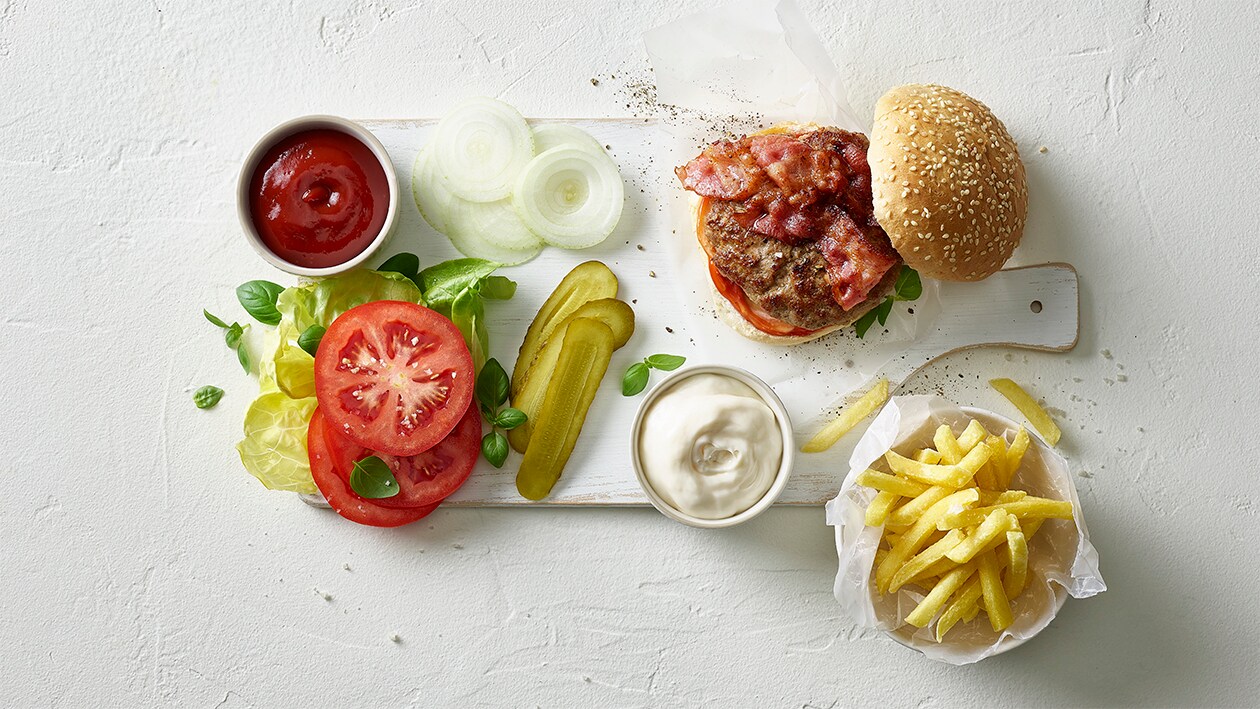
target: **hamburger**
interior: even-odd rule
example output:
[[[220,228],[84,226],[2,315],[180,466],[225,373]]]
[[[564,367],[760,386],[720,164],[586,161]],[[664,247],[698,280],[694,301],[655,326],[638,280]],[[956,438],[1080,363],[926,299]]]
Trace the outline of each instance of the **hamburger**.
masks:
[[[1010,133],[985,105],[959,91],[938,85],[907,85],[890,90],[877,103],[872,136],[817,125],[785,124],[740,138],[715,142],[676,172],[684,188],[695,194],[697,237],[707,256],[718,314],[741,335],[766,343],[793,344],[812,340],[854,323],[891,294],[902,267],[910,266],[929,278],[956,281],[979,281],[1000,269],[1020,242],[1026,218],[1027,194],[1024,168]]]

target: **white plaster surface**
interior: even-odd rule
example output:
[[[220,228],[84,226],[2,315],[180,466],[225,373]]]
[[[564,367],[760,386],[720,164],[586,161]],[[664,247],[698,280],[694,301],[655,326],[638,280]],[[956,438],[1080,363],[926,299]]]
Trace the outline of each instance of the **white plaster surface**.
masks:
[[[232,198],[237,162],[265,129],[293,115],[319,111],[358,117],[433,116],[468,92],[502,96],[534,116],[631,116],[625,82],[647,75],[639,33],[705,3],[653,2],[178,2],[9,0],[0,4],[0,191],[5,204],[0,240],[0,477],[0,706],[395,706],[404,705],[689,706],[1254,705],[1259,698],[1256,589],[1260,507],[1256,410],[1258,264],[1257,9],[1247,2],[908,3],[898,0],[802,3],[848,78],[851,104],[866,111],[887,86],[920,79],[956,85],[989,102],[1020,141],[1029,169],[1032,219],[1017,262],[1070,261],[1081,271],[1081,345],[1066,356],[984,350],[952,356],[910,382],[909,389],[1003,410],[982,381],[1000,373],[1028,383],[1058,410],[1109,592],[1068,606],[1043,635],[1019,650],[965,669],[933,664],[884,638],[857,632],[830,597],[836,554],[821,508],[774,510],[746,526],[716,533],[687,529],[643,510],[444,510],[401,532],[364,529],[260,487],[231,450],[252,388],[199,310],[234,314],[233,286],[271,273],[240,237]],[[216,410],[195,410],[189,392],[213,381],[229,391]]]

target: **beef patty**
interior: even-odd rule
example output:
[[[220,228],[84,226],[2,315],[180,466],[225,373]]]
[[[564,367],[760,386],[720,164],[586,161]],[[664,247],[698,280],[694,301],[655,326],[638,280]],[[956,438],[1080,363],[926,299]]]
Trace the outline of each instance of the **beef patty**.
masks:
[[[710,200],[699,238],[713,265],[726,277],[741,287],[750,301],[773,317],[798,327],[813,330],[852,323],[869,309],[866,303],[846,311],[833,296],[832,282],[827,272],[827,261],[816,242],[804,242],[793,245],[755,233],[743,226],[738,216],[742,205],[737,202]],[[890,268],[868,295],[869,306],[873,306],[892,290],[899,268]]]

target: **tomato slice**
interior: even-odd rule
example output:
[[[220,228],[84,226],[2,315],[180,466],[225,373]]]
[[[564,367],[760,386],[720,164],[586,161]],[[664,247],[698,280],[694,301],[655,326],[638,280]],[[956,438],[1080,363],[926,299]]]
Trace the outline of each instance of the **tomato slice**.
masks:
[[[750,302],[743,289],[722,275],[710,260],[709,269],[711,278],[717,290],[739,313],[747,322],[760,331],[775,336],[805,336],[818,331],[799,327],[775,318]],[[708,211],[712,202],[711,198],[706,197],[701,199],[697,212],[697,234],[703,230]]]
[[[347,481],[356,461],[374,455],[382,459],[394,474],[399,486],[399,493],[392,497],[371,500],[374,505],[391,508],[406,508],[423,507],[439,502],[457,490],[469,477],[480,454],[481,425],[479,409],[471,405],[465,415],[451,433],[433,447],[414,456],[402,457],[371,451],[355,443],[326,425],[324,434],[337,476]]]
[[[449,319],[419,304],[396,301],[376,301],[352,308],[337,318],[325,332],[315,360],[315,384],[317,400],[329,427],[367,449],[398,456],[413,456],[434,446],[455,428],[469,408],[474,392],[473,359],[458,329]]]
[[[750,302],[742,288],[723,276],[710,261],[709,268],[711,277],[718,291],[739,313],[747,321],[754,327],[762,332],[777,336],[802,336],[809,335],[818,331],[802,328],[776,319]]]
[[[334,464],[334,456],[327,443],[328,426],[319,408],[314,411],[308,430],[307,446],[312,475],[316,485],[334,511],[345,518],[363,525],[382,527],[396,527],[414,522],[426,516],[438,507],[440,502],[421,507],[403,508],[391,508],[378,505],[374,501],[359,497],[349,486],[348,478],[338,474]]]

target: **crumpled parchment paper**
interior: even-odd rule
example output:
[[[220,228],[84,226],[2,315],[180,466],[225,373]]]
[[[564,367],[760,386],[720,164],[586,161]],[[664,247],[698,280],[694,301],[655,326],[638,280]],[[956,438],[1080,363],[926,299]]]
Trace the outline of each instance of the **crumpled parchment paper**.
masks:
[[[1028,587],[1012,604],[1014,623],[1001,634],[994,633],[982,613],[973,622],[956,624],[941,644],[934,641],[933,624],[922,630],[902,622],[924,595],[905,586],[895,595],[879,596],[873,587],[872,566],[883,528],[864,526],[865,510],[876,493],[853,483],[856,476],[869,467],[882,468],[877,462],[891,448],[905,455],[931,444],[933,433],[941,423],[950,423],[958,432],[974,417],[995,435],[1013,436],[1019,425],[993,413],[972,409],[964,410],[942,397],[906,396],[891,399],[859,441],[851,457],[847,475],[836,498],[826,505],[827,524],[834,526],[840,564],[833,591],[841,606],[860,627],[887,631],[896,641],[918,650],[931,659],[956,665],[970,664],[1012,648],[1039,633],[1055,616],[1068,597],[1087,598],[1107,590],[1099,570],[1098,554],[1091,542],[1068,463],[1031,432],[1033,441],[1011,487],[1026,490],[1031,495],[1071,500],[1076,520],[1048,520],[1030,542]]]

